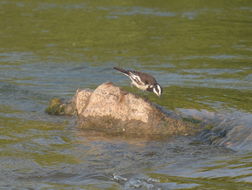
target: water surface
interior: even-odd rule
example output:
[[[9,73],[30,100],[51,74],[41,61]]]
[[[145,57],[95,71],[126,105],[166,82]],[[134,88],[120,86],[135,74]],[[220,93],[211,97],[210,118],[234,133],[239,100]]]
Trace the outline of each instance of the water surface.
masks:
[[[144,96],[172,111],[185,114],[195,113],[210,116],[214,113],[220,113],[235,120],[244,116],[252,118],[252,4],[250,0],[238,1],[189,1],[185,0],[179,1],[150,0],[128,1],[79,1],[62,1],[0,0],[0,151],[0,189],[159,189],[252,189],[252,174],[251,170],[252,156],[250,151],[235,152],[224,148],[199,143],[192,137],[180,137],[159,141],[147,141],[143,139],[122,139],[118,137],[113,138],[94,133],[90,134],[79,130],[75,125],[74,118],[48,116],[43,111],[52,97],[71,98],[78,88],[94,88],[103,82],[111,81],[127,90]],[[142,92],[129,86],[129,80],[110,68],[117,66],[144,71],[154,75],[164,88],[164,95],[160,98]]]

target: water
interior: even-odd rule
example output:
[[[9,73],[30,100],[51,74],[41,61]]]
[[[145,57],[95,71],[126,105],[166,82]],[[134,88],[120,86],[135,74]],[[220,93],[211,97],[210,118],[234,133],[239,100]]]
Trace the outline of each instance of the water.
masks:
[[[252,4],[249,0],[239,1],[166,1],[162,0],[156,1],[143,0],[135,1],[60,1],[0,0],[0,159],[0,189],[252,189],[252,156],[251,151],[234,151],[220,147],[200,143],[193,137],[176,137],[162,141],[147,141],[143,139],[126,139],[106,137],[102,134],[82,132],[76,127],[74,118],[49,116],[43,112],[52,97],[71,98],[77,88],[94,88],[103,82],[111,81],[132,92],[142,94],[137,89],[129,87],[128,79],[112,70],[112,66],[117,66],[145,71],[154,75],[164,88],[164,95],[160,99],[149,93],[148,96],[151,100],[175,112],[186,114],[196,113],[200,115],[215,113],[221,113],[238,119],[242,116],[252,117]]]

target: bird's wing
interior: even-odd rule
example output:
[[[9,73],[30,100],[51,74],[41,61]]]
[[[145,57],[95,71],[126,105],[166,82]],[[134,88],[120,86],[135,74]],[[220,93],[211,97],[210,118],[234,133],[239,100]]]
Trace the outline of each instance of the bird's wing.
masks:
[[[146,73],[134,71],[135,72],[130,72],[133,74],[137,76],[138,76],[138,77],[140,80],[142,84],[155,84],[157,83],[154,77]]]
[[[130,79],[140,85],[145,85],[145,84],[141,79],[138,74],[135,73],[130,71],[129,74]]]

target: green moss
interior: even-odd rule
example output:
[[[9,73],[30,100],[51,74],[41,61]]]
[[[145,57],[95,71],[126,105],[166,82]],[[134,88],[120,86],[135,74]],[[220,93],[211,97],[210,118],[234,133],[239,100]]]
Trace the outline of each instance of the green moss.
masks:
[[[62,100],[58,98],[55,98],[51,99],[51,100],[48,107],[46,108],[45,112],[51,115],[64,115],[65,113],[65,105],[64,105]]]

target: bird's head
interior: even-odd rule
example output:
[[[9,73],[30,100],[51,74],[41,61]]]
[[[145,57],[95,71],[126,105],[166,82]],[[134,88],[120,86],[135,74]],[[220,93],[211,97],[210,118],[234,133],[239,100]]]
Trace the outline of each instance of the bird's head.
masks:
[[[162,92],[163,91],[161,86],[159,84],[155,84],[153,88],[153,91],[157,96],[161,96]]]

